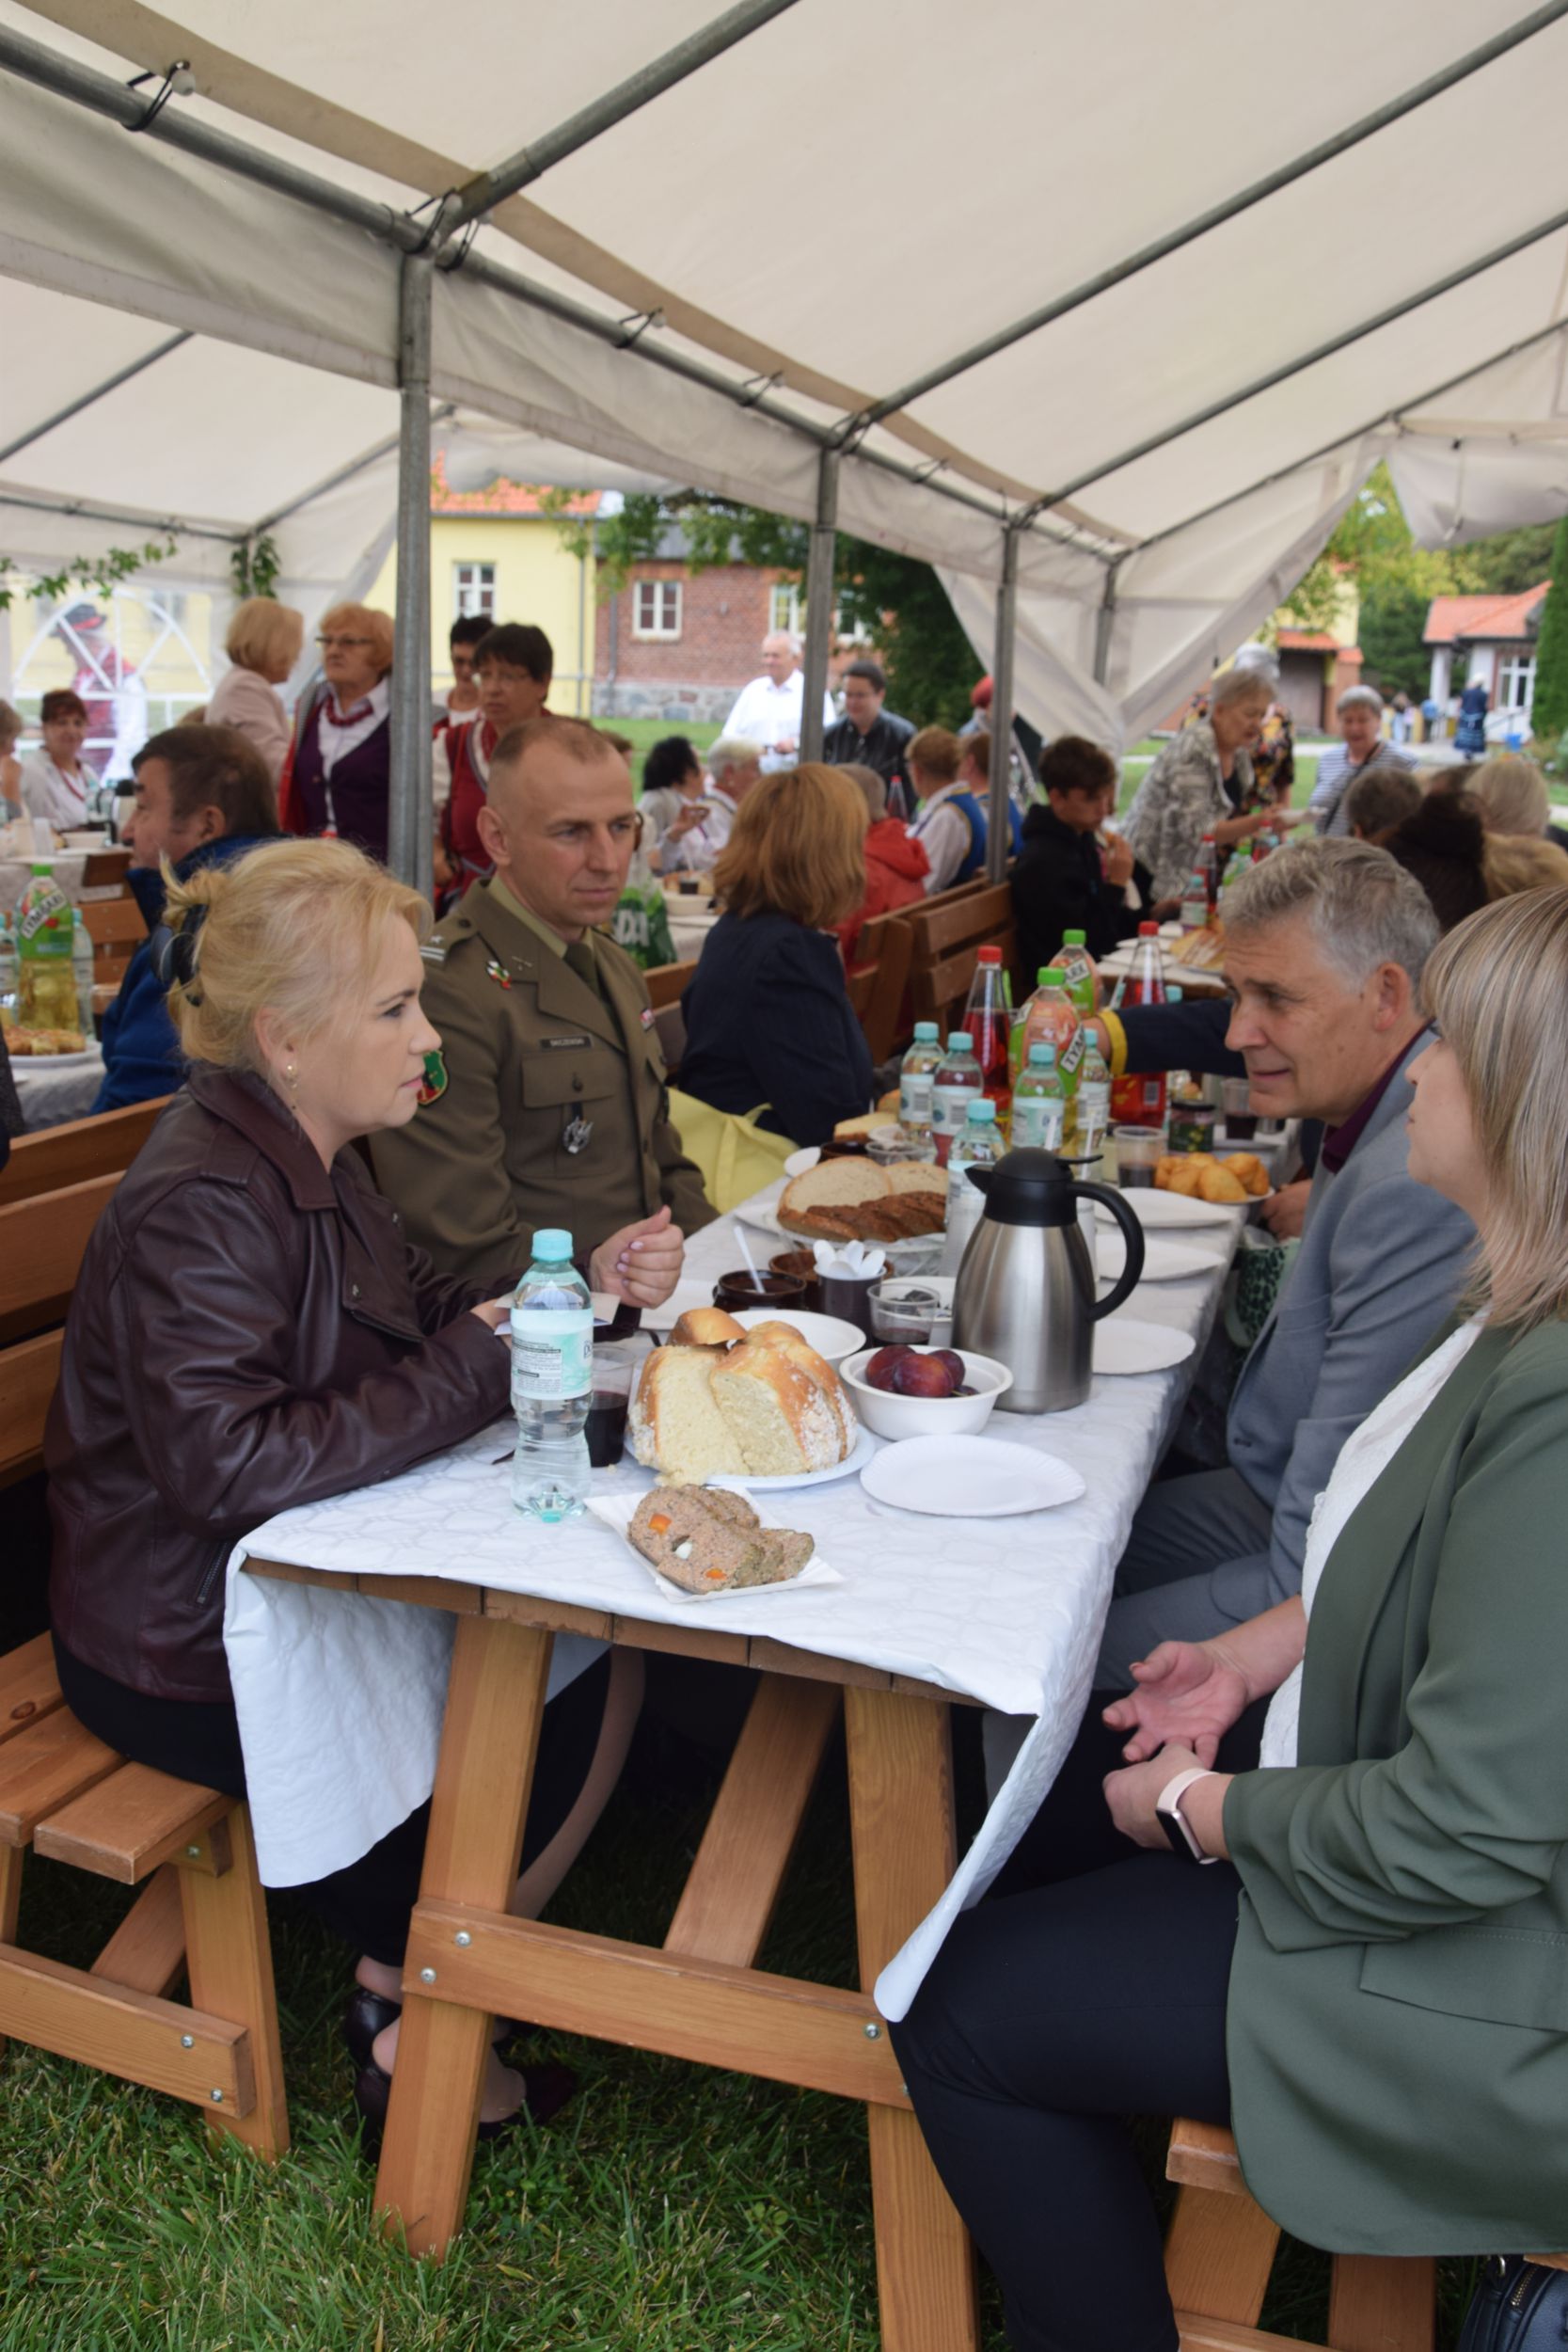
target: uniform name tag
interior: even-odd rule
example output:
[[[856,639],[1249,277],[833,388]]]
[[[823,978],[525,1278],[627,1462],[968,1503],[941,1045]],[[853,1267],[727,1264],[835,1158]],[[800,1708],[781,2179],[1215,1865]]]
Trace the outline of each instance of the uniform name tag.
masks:
[[[587,1049],[592,1041],[586,1034],[546,1038],[539,1041],[545,1050],[571,1049]]]

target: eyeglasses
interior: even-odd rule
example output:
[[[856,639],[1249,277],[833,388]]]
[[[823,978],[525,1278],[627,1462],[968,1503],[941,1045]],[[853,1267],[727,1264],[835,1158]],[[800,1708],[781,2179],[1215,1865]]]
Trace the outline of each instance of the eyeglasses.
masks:
[[[317,634],[315,643],[325,650],[370,645],[373,641],[366,636],[329,634]]]

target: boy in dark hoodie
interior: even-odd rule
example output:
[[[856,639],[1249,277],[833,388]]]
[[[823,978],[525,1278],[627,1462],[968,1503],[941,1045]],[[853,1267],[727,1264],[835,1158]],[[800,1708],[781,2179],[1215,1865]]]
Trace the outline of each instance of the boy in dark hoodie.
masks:
[[[165,893],[162,865],[166,859],[180,882],[208,864],[226,864],[278,834],[276,793],[264,761],[247,739],[231,728],[182,723],[150,738],[133,762],[135,776],[135,860],[127,879],[150,932],[162,918]],[[136,948],[101,1028],[105,1073],[93,1113],[120,1108],[169,1092],[183,1083],[184,1071],[148,942]]]

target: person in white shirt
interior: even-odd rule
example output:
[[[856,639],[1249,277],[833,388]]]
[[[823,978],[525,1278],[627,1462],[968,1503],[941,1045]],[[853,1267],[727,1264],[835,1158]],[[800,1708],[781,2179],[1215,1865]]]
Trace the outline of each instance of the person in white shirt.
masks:
[[[759,781],[765,765],[758,743],[726,734],[708,752],[709,786],[700,800],[686,802],[661,837],[650,862],[661,872],[708,872],[728,840],[739,804]]]
[[[84,700],[71,689],[53,689],[44,694],[40,707],[44,747],[26,755],[21,763],[20,790],[24,812],[49,824],[57,832],[82,828],[89,821],[91,796],[100,779],[79,758],[87,729],[88,716]]]
[[[921,806],[909,830],[926,850],[929,866],[924,886],[927,896],[952,887],[974,847],[974,829],[964,811],[972,795],[960,773],[965,748],[947,729],[925,728],[912,739],[906,755],[909,777]]]
[[[799,665],[801,641],[790,632],[775,631],[765,637],[761,650],[765,675],[750,681],[736,699],[723,728],[723,739],[741,738],[762,747],[761,771],[772,772],[791,766],[798,756],[800,739],[804,680]],[[831,697],[824,693],[824,729],[835,723]]]

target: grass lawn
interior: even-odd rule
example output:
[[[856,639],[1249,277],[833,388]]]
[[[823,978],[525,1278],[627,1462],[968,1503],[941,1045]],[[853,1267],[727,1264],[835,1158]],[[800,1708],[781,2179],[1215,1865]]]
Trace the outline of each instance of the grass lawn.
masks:
[[[580,2096],[547,2129],[478,2151],[466,2230],[444,2265],[415,2265],[381,2242],[371,2223],[372,2173],[351,2130],[350,2064],[337,2033],[350,1978],[347,1956],[286,1897],[271,1902],[293,2148],[273,2170],[229,2144],[211,2150],[194,2110],[12,2043],[0,2103],[0,2207],[6,2215],[0,2337],[5,2352],[877,2352],[875,2265],[863,2111],[830,2098],[554,2035],[534,2045],[565,2055],[581,2074]],[[711,1780],[682,1753],[641,1733],[626,1781],[550,1917],[657,1944],[702,1824]],[[840,1756],[830,1760],[763,1966],[836,1982],[853,1982],[854,1931],[847,1893],[847,1825]],[[28,1858],[23,1940],[74,1960],[124,1903],[110,1886]],[[1277,2265],[1263,2327],[1322,2343],[1326,2322],[1326,2259],[1291,2247]],[[980,1805],[971,1717],[960,1729],[960,1800],[967,1832]],[[1456,2342],[1469,2266],[1456,2264],[1446,2282],[1444,2352]],[[985,2352],[1005,2352],[998,2298],[988,2280],[983,2303]],[[1163,2134],[1152,2124],[1143,2134],[1150,2178],[1159,2179]]]
[[[684,735],[700,753],[705,753],[720,735],[721,727],[715,723],[687,724],[661,719],[615,718],[599,720],[594,723],[604,729],[626,736],[632,740],[635,750],[630,763],[635,783],[641,790],[643,759],[648,750],[657,742],[672,735]]]
[[[1157,739],[1145,738],[1125,755],[1122,763],[1122,787],[1118,802],[1118,814],[1124,814],[1153,760],[1164,744]],[[1291,802],[1291,807],[1300,808],[1307,804],[1315,783],[1319,758],[1327,745],[1323,743],[1304,747],[1297,745],[1294,756],[1295,778]]]

